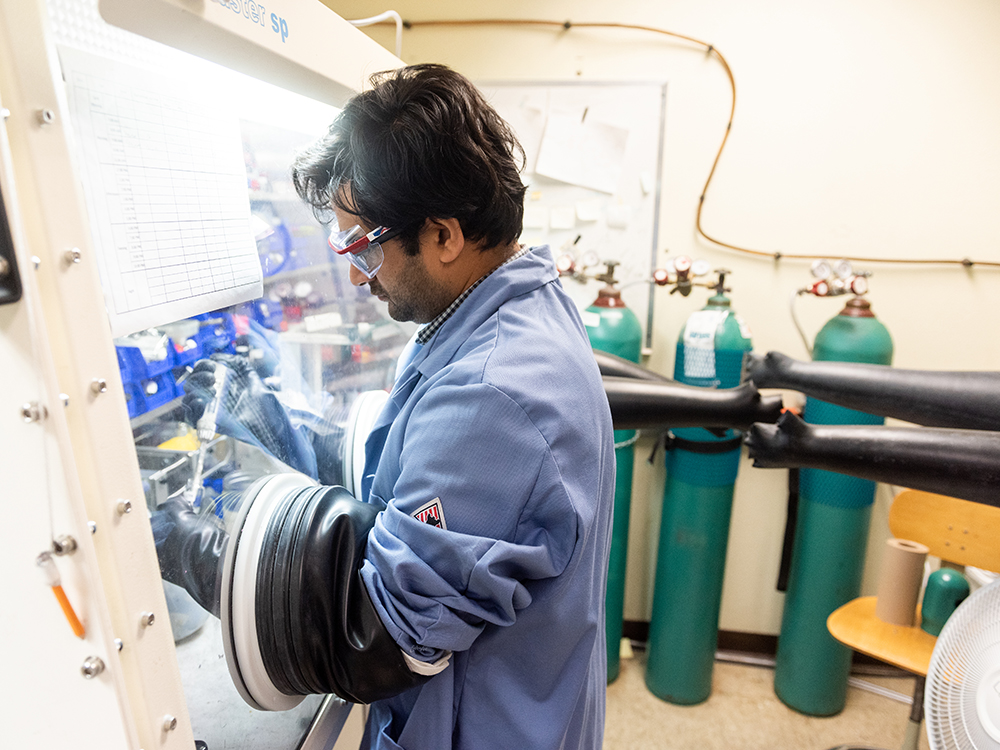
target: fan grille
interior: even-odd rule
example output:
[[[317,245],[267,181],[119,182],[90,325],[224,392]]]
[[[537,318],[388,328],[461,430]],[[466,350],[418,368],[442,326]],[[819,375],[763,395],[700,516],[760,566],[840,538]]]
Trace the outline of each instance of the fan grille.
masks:
[[[1000,579],[978,590],[961,605],[945,624],[932,655],[926,683],[925,710],[930,747],[934,750],[1000,750],[1000,742],[989,735],[981,722],[977,709],[977,696],[982,680],[989,675],[996,676],[1000,667]]]

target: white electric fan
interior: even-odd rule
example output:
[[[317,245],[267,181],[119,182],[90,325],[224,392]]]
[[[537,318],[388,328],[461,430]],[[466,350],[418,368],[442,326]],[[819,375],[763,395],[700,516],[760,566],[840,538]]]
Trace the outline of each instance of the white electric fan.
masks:
[[[924,709],[931,750],[1000,750],[1000,578],[973,593],[950,617],[943,628],[933,652],[926,680]]]

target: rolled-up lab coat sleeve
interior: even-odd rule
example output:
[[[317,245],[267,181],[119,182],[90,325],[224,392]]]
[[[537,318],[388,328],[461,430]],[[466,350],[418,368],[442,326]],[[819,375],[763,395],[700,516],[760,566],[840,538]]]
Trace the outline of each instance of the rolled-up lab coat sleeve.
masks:
[[[513,625],[520,610],[532,604],[531,582],[556,577],[565,569],[578,542],[579,519],[562,482],[553,452],[538,425],[544,426],[544,414],[529,414],[503,391],[486,383],[430,387],[394,427],[406,429],[398,456],[383,455],[371,493],[388,504],[369,535],[362,575],[375,606],[390,633],[403,650],[422,660],[435,659],[442,651],[466,651],[485,627]],[[438,502],[438,526],[424,521],[421,509]],[[382,472],[396,481],[380,481]]]

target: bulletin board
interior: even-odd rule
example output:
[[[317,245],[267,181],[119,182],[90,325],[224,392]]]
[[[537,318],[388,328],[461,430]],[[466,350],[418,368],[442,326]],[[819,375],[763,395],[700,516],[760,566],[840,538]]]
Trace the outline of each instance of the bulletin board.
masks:
[[[648,281],[658,261],[660,203],[667,86],[662,82],[570,82],[481,82],[477,84],[501,116],[511,125],[525,151],[526,165],[522,177],[528,187],[525,200],[525,220],[520,242],[528,245],[549,244],[555,255],[570,253],[577,262],[618,260],[617,275],[624,300],[643,324],[646,348],[650,345],[653,314],[653,289]],[[562,285],[582,310],[594,301],[601,282],[580,283],[565,278]],[[588,271],[602,271],[601,264]]]

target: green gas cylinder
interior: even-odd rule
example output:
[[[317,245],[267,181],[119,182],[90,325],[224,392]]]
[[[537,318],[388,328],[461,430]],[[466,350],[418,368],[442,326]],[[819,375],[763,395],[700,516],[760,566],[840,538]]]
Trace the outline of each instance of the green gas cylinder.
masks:
[[[800,495],[793,550],[777,651],[774,683],[777,696],[790,707],[807,715],[827,716],[839,713],[845,705],[852,650],[836,641],[827,631],[826,620],[833,611],[859,595],[875,488],[875,482],[821,470],[803,468],[800,473]],[[867,301],[858,296],[848,301],[842,312],[826,323],[814,339],[813,360],[891,365],[893,346],[889,331],[875,317]],[[810,398],[806,402],[803,418],[812,424],[831,424],[883,425],[884,418]]]
[[[612,539],[609,562],[606,598],[606,630],[608,683],[618,676],[620,665],[620,645],[622,636],[626,565],[635,440],[637,433],[633,430],[614,430],[616,477]],[[584,311],[583,318],[593,348],[638,363],[640,359],[642,335],[641,326],[636,316],[623,302],[614,277],[615,261],[607,261],[605,273],[595,277],[605,283],[593,304]]]
[[[700,428],[675,429],[668,437],[667,466],[645,679],[648,687],[656,696],[676,704],[697,704],[710,696],[733,493],[740,458],[741,434],[731,429],[721,436]],[[743,355],[752,348],[750,333],[742,319],[732,311],[724,284],[725,273],[721,271],[717,292],[704,308],[690,316],[677,343],[674,378],[681,383],[712,388],[730,388],[739,386]]]

